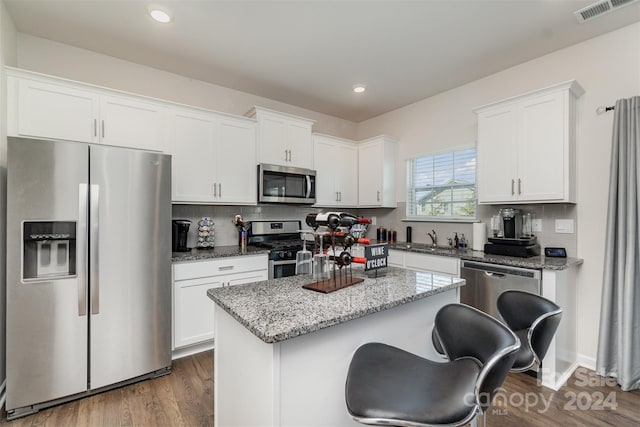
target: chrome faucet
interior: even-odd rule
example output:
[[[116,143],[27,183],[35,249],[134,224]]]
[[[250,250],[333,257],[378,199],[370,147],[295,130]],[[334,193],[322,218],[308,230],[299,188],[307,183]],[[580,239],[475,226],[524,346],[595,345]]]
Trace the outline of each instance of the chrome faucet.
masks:
[[[431,238],[432,242],[432,247],[437,247],[437,235],[435,231],[436,230],[432,230],[432,232],[433,234],[427,232],[426,234]]]

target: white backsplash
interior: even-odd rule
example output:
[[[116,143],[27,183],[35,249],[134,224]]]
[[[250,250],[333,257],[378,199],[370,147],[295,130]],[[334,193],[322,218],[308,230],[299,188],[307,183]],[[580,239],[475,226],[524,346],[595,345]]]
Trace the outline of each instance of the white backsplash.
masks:
[[[303,228],[309,228],[303,223],[307,213],[323,211],[319,208],[290,205],[230,206],[187,205],[173,205],[173,219],[190,219],[192,223],[188,237],[188,247],[194,247],[196,243],[197,221],[202,217],[211,217],[215,224],[215,246],[238,245],[238,233],[231,221],[237,213],[242,215],[245,220],[301,220]],[[426,233],[435,230],[438,236],[438,245],[447,246],[447,237],[453,237],[455,232],[466,237],[472,248],[472,223],[432,222],[404,222],[406,203],[398,203],[398,207],[394,209],[385,208],[379,209],[344,209],[358,215],[368,217],[376,216],[376,225],[371,225],[366,237],[376,238],[376,228],[381,227],[396,230],[398,241],[406,241],[406,226],[412,226],[412,241],[416,243],[432,243]],[[577,233],[563,234],[555,232],[555,219],[574,219],[574,230],[577,230],[577,205],[567,204],[533,204],[531,205],[510,205],[532,214],[533,218],[542,220],[542,231],[535,233],[542,248],[547,247],[565,247],[569,256],[577,257]],[[479,205],[478,210],[478,219],[489,228],[491,215],[497,214],[499,209],[508,205]]]
[[[301,206],[287,205],[236,206],[182,205],[173,205],[172,212],[173,219],[186,219],[192,222],[188,235],[187,247],[195,247],[197,236],[197,221],[203,217],[210,217],[214,220],[216,246],[238,245],[238,232],[232,222],[235,215],[240,214],[245,221],[262,220],[301,220],[303,228],[308,228],[304,222],[307,213],[320,211],[320,209]]]

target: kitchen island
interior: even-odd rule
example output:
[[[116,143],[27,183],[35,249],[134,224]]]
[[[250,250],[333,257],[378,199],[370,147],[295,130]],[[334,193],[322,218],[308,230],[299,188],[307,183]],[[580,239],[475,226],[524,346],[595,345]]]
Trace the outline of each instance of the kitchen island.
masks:
[[[313,281],[312,276],[296,276],[259,282],[231,288],[209,289],[208,295],[215,303],[214,410],[215,426],[342,426],[357,425],[348,415],[344,401],[344,386],[349,363],[354,352],[362,344],[373,341],[383,342],[435,360],[439,359],[431,344],[431,331],[436,313],[442,305],[459,301],[459,287],[465,284],[463,279],[440,274],[389,267],[383,277],[367,278],[361,283],[327,294],[318,293],[301,287]],[[354,268],[354,275],[365,277],[361,269]]]

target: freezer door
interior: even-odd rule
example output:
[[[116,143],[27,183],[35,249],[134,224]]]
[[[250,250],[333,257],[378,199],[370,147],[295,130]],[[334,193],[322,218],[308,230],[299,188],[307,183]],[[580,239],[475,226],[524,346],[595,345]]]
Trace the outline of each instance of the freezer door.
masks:
[[[90,388],[95,389],[158,370],[171,365],[171,187],[170,156],[138,150],[115,147],[92,145],[90,149],[90,260],[89,264],[90,336]]]
[[[44,141],[9,137],[8,143],[7,198],[7,322],[6,327],[7,411],[82,392],[87,389],[87,348],[88,332],[86,288],[86,262],[88,158],[88,145],[79,143]],[[52,246],[51,233],[45,229],[56,220],[64,223],[66,228],[58,236],[58,242]],[[41,229],[23,234],[27,224]],[[69,253],[74,257],[74,268],[69,267]],[[56,247],[55,256],[51,257],[52,247]],[[24,249],[31,244],[33,252]],[[75,232],[75,242],[71,238]]]

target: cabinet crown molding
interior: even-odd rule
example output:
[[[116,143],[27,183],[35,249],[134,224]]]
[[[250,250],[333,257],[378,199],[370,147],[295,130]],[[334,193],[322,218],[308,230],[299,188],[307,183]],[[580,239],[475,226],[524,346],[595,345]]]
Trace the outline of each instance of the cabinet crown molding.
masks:
[[[244,115],[247,117],[252,118],[256,118],[261,113],[273,114],[286,117],[291,119],[308,122],[313,125],[317,121],[315,120],[299,116],[292,114],[274,110],[263,107],[255,106]]]
[[[476,113],[480,113],[486,109],[489,109],[497,105],[510,102],[515,102],[523,98],[564,90],[568,90],[577,99],[585,93],[585,89],[574,79],[532,91],[496,101],[480,106],[473,108],[472,111]]]
[[[364,144],[378,141],[383,140],[387,142],[395,143],[399,143],[397,139],[391,136],[382,134],[384,135],[380,135],[368,138],[357,142],[357,144]]]

